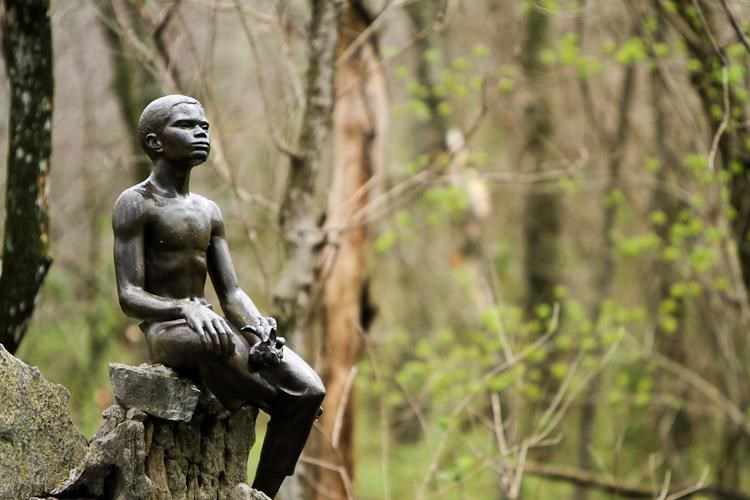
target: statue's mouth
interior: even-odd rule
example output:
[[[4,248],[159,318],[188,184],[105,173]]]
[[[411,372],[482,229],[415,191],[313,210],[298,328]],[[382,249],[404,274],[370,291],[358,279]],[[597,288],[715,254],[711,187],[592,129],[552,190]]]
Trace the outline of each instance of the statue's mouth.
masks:
[[[205,142],[201,142],[197,143],[193,143],[192,145],[193,149],[208,151],[210,148],[210,144]]]

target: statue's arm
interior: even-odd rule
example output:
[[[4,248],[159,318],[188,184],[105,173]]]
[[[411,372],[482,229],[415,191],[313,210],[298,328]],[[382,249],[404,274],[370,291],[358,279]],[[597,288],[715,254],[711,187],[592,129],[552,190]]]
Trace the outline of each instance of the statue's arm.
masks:
[[[235,348],[231,333],[231,329],[224,319],[202,304],[186,299],[172,299],[158,296],[144,290],[145,278],[144,241],[145,218],[144,201],[138,192],[127,190],[116,201],[113,215],[114,247],[115,268],[119,301],[124,312],[130,316],[143,320],[162,321],[177,319],[184,319],[189,327],[197,334],[206,347],[221,355],[227,356],[233,352]]]
[[[208,271],[222,309],[230,323],[239,329],[246,326],[259,327],[263,319],[261,313],[247,294],[240,288],[227,243],[225,233],[223,220],[218,206],[210,201],[212,213],[212,227],[211,242],[208,250],[207,259]]]
[[[114,250],[114,259],[118,296],[122,310],[128,315],[143,320],[169,320],[183,317],[182,307],[186,301],[163,298],[144,291],[145,278],[144,239],[145,216],[144,201],[139,193],[129,190],[122,193],[116,202],[113,214]]]

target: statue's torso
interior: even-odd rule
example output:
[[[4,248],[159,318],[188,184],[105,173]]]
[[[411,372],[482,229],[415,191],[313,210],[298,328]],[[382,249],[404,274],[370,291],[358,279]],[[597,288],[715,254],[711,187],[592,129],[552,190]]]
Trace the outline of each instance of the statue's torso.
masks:
[[[207,252],[210,244],[212,227],[210,203],[204,197],[194,194],[173,198],[162,196],[147,187],[139,186],[138,190],[144,197],[144,241],[145,291],[163,297],[178,298],[203,297],[207,270]]]

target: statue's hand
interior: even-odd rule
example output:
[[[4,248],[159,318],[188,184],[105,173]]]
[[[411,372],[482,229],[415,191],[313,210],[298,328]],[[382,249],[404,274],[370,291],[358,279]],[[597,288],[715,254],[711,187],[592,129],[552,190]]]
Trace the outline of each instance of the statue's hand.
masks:
[[[277,326],[276,320],[271,317],[266,317],[260,316],[256,318],[256,325],[245,327],[246,329],[251,331],[260,337],[260,341],[266,343],[271,339],[275,337]]]
[[[268,317],[262,317],[262,321],[263,320],[269,333],[269,338],[275,338],[277,330],[277,323],[274,317]]]
[[[185,303],[181,309],[182,314],[190,328],[196,332],[205,348],[221,356],[227,357],[234,352],[235,347],[231,328],[224,318],[215,313],[212,309],[197,300],[192,300]]]
[[[257,336],[258,340],[251,344],[248,361],[252,369],[259,369],[263,367],[269,367],[278,366],[283,358],[283,348],[286,342],[284,338],[276,336],[277,323],[275,319],[271,317],[258,317],[256,320],[256,325],[249,325],[242,328],[240,332],[251,332]]]

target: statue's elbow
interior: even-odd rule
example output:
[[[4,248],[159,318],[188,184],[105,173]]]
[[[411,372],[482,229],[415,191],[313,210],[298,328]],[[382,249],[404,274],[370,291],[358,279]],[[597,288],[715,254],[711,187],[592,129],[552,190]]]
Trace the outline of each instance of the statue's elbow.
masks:
[[[121,309],[126,315],[131,317],[136,316],[136,309],[135,305],[134,294],[131,290],[127,289],[122,289],[118,291],[118,296],[119,302]]]

